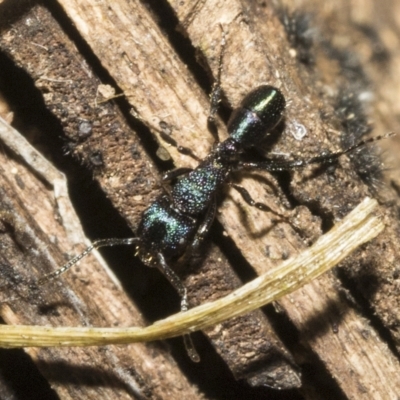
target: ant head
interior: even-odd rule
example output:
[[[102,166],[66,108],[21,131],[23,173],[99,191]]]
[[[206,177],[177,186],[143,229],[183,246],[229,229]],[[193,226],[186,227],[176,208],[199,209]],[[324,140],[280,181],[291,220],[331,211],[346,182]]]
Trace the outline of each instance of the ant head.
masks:
[[[282,117],[286,104],[284,96],[277,88],[267,85],[263,85],[250,92],[242,101],[239,108],[233,111],[228,123],[228,132],[233,139],[244,147],[252,147],[263,141],[269,132],[278,124]]]

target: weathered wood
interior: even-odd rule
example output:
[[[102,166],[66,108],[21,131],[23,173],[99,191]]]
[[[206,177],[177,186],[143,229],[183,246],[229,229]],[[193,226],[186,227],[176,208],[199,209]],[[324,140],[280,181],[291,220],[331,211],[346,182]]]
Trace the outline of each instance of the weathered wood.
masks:
[[[273,150],[278,152],[305,155],[319,153],[318,146],[339,136],[341,127],[332,108],[340,95],[340,88],[348,88],[347,95],[361,96],[364,90],[381,89],[377,85],[371,89],[363,81],[363,61],[367,64],[369,60],[362,59],[354,65],[356,43],[347,43],[341,48],[335,48],[335,44],[329,42],[334,33],[334,27],[324,38],[318,31],[324,32],[325,26],[341,26],[343,31],[341,38],[358,38],[355,34],[356,27],[350,16],[348,3],[333,8],[327,7],[317,13],[321,3],[309,7],[315,15],[315,25],[308,28],[312,31],[299,33],[309,34],[316,44],[311,55],[318,60],[315,66],[300,65],[294,57],[299,49],[288,49],[287,43],[273,10],[264,3],[252,2],[244,13],[242,24],[230,22],[235,14],[241,11],[230,2],[229,11],[214,5],[209,10],[210,2],[202,2],[193,17],[191,5],[171,1],[194,46],[203,50],[209,28],[204,28],[203,20],[212,26],[219,20],[228,23],[233,44],[228,42],[223,88],[228,98],[237,104],[237,88],[243,86],[256,86],[266,80],[280,86],[291,102],[287,110],[287,136]],[[397,362],[393,359],[387,364],[387,348],[374,333],[376,340],[365,342],[362,332],[371,332],[371,327],[339,298],[337,282],[330,276],[324,276],[315,283],[291,296],[281,302],[290,317],[325,364],[349,398],[359,398],[364,395],[364,389],[372,397],[379,393],[380,398],[394,398],[397,383],[393,383]],[[346,264],[354,267],[362,265],[353,272],[356,285],[361,275],[372,275],[376,278],[371,291],[363,282],[359,289],[375,309],[388,329],[397,325],[398,294],[397,285],[393,278],[393,260],[399,259],[398,224],[395,210],[387,209],[386,214],[387,231],[368,251],[351,258]],[[351,166],[335,173],[334,181],[323,175],[317,177],[300,172],[295,174],[291,186],[292,194],[303,204],[309,204],[322,218],[340,218],[341,213],[367,188],[351,173]],[[268,263],[259,256],[253,258],[255,241],[240,243],[244,234],[237,225],[229,229],[235,218],[224,213],[222,217],[225,228],[257,271],[262,272]],[[289,133],[294,131],[291,122],[301,123],[309,132],[299,143]],[[383,385],[379,374],[383,369],[391,370],[392,378]],[[337,324],[339,331],[337,335],[330,326]],[[393,198],[393,193],[386,193],[386,201]],[[286,239],[292,243],[296,242],[286,234]],[[357,14],[358,7],[354,5],[353,14]],[[375,71],[375,76],[378,83],[380,75]],[[345,118],[360,118],[349,114]],[[371,11],[368,21],[373,22]],[[379,307],[376,298],[382,299]],[[396,329],[391,332],[397,338]],[[231,65],[234,72],[228,73]],[[348,359],[347,354],[351,354],[352,360]],[[254,223],[261,221],[261,215]],[[202,51],[208,59],[207,51]],[[251,193],[255,193],[256,188],[252,188]],[[251,242],[251,250],[246,249]],[[265,64],[270,64],[269,71]],[[337,19],[333,21],[333,13]],[[392,102],[396,103],[394,95]]]
[[[347,88],[358,97],[363,90],[377,93],[380,124],[391,130],[397,126],[397,97],[396,59],[374,64],[369,57],[370,41],[361,35],[357,36],[354,21],[365,22],[377,27],[371,2],[327,6],[320,9],[317,2],[313,10],[315,17],[311,29],[320,31],[312,35],[314,44],[310,51],[314,62],[307,66],[298,62],[299,48],[291,47],[275,10],[267,3],[247,2],[245,9],[241,3],[219,1],[171,2],[183,30],[212,71],[216,72],[220,38],[220,22],[229,30],[223,77],[223,89],[228,102],[235,106],[249,89],[261,83],[269,83],[280,87],[290,101],[286,115],[286,128],[281,139],[274,147],[275,152],[306,156],[317,154],[322,150],[339,148],[341,122],[335,107],[340,96],[340,88]],[[156,134],[162,121],[172,128],[172,134],[181,144],[193,148],[201,158],[208,152],[213,138],[204,130],[208,104],[206,98],[182,64],[169,52],[166,40],[147,18],[137,19],[146,12],[137,5],[120,1],[105,5],[99,3],[64,0],[60,2],[82,36],[122,90],[140,118]],[[347,398],[394,398],[398,392],[398,362],[372,327],[342,294],[340,283],[331,273],[280,303],[298,329],[302,337],[323,362]],[[343,215],[371,190],[358,177],[349,161],[344,159],[332,175],[309,169],[294,174],[290,184],[293,200],[312,209],[312,213],[298,207],[293,214],[300,227],[307,225],[302,238],[287,224],[272,222],[267,214],[255,211],[245,205],[232,193],[222,205],[220,219],[225,229],[254,269],[260,273],[283,257],[297,252],[318,235],[320,218],[327,224]],[[356,293],[363,295],[384,326],[397,338],[399,296],[393,266],[398,258],[398,226],[394,209],[385,211],[386,234],[347,261],[346,278],[361,283]],[[282,212],[285,207],[264,183],[270,176],[258,173],[259,180],[242,180],[253,196]],[[95,172],[111,194],[116,176],[130,180],[126,165],[122,164],[115,176]],[[388,49],[397,56],[397,23],[388,18],[392,22],[385,36]],[[136,204],[129,209],[124,196],[113,202],[127,218],[131,217],[130,210],[141,210]],[[193,165],[193,161],[168,148],[177,167]],[[116,165],[121,153],[117,150],[113,162],[112,151],[103,157],[105,166]],[[299,140],[295,139],[296,125],[306,128],[306,136]],[[219,280],[206,275],[210,288],[217,289]],[[348,66],[350,50],[359,61]],[[88,154],[87,141],[76,150]],[[124,187],[122,178],[118,190],[132,196]],[[369,285],[364,277],[374,276],[374,286]],[[391,178],[394,186],[400,187],[394,173]],[[379,73],[380,68],[386,68],[387,74]]]
[[[291,103],[287,110],[287,121],[290,132],[290,121],[296,121],[307,127],[309,134],[299,143],[287,136],[285,142],[278,143],[276,152],[293,153],[299,148],[303,156],[328,137],[332,140],[338,127],[331,107],[340,95],[340,87],[348,90],[347,95],[361,96],[367,90],[381,90],[379,69],[383,68],[382,61],[375,63],[377,70],[371,72],[375,78],[375,86],[366,86],[363,65],[371,65],[368,55],[358,60],[354,53],[361,36],[354,33],[359,29],[351,19],[361,7],[365,11],[365,3],[354,5],[350,14],[347,1],[336,8],[321,8],[321,12],[315,15],[314,26],[308,27],[318,32],[299,32],[311,36],[316,44],[312,56],[318,60],[314,67],[300,65],[291,58],[299,49],[288,50],[276,18],[269,8],[261,4],[252,3],[246,15],[247,25],[241,27],[236,24],[230,25],[231,37],[240,39],[234,41],[235,45],[243,47],[226,51],[235,60],[235,54],[241,54],[240,64],[235,63],[233,75],[226,71],[225,93],[236,92],[238,84],[229,80],[229,76],[238,77],[241,82],[247,79],[250,85],[257,86],[257,72],[264,69],[265,62],[257,55],[257,50],[274,65],[278,83],[291,99]],[[361,332],[371,332],[365,321],[348,308],[338,297],[336,283],[331,277],[325,276],[305,290],[300,291],[282,302],[289,315],[307,339],[349,398],[360,398],[365,388],[372,398],[378,391],[380,398],[393,398],[397,390],[394,382],[390,380],[379,389],[381,367],[395,371],[395,364],[386,364],[386,349],[379,339],[365,343]],[[352,271],[346,275],[353,276],[362,295],[366,297],[388,329],[398,325],[398,292],[396,282],[393,278],[393,261],[398,259],[398,224],[395,210],[388,209],[386,215],[387,231],[368,252],[351,257],[346,264],[352,266]],[[322,176],[308,181],[303,172],[295,174],[291,185],[292,192],[303,205],[309,203],[321,216],[338,218],[343,210],[365,191],[365,187],[348,170],[344,173],[335,172],[335,182],[321,180]],[[191,21],[188,31],[194,45],[201,48],[207,30],[202,28],[205,15],[209,24],[211,14],[218,22],[228,14],[207,11],[207,4],[203,2],[203,7]],[[340,36],[345,45],[337,48],[335,42],[329,42],[334,35],[334,29],[339,26],[343,29]],[[184,11],[185,5],[175,3],[181,21],[184,25],[190,10]],[[372,2],[368,8],[370,12],[363,22],[370,24],[375,20]],[[372,370],[370,377],[362,363],[370,363],[362,354],[370,356]],[[334,321],[340,321],[338,335],[329,332]],[[237,229],[228,230],[229,219],[224,225],[233,237],[243,234]],[[334,26],[326,36],[319,36],[326,26]],[[309,8],[314,14],[320,7],[320,2]],[[372,285],[365,279],[359,279],[371,275],[375,278]],[[394,199],[393,194],[385,191],[386,201]],[[324,120],[319,116],[325,112],[332,117]],[[370,44],[365,38],[361,50]],[[243,39],[244,30],[252,39]],[[394,92],[390,103],[397,104]],[[348,113],[345,118],[360,118]],[[230,3],[231,16],[236,12]],[[259,272],[266,267],[258,263]],[[396,339],[398,334],[395,328],[392,333]],[[308,10],[299,10],[299,17]],[[395,129],[398,123],[394,123],[389,129]],[[351,354],[352,360],[348,362],[347,354]],[[325,312],[315,315],[317,309]],[[248,68],[247,56],[252,66]],[[252,265],[257,268],[255,259]],[[241,249],[245,252],[245,244]]]
[[[137,138],[123,121],[122,117],[109,102],[95,107],[97,91],[99,82],[89,71],[89,67],[83,68],[84,62],[50,15],[44,8],[35,8],[25,15],[25,19],[13,24],[11,34],[4,34],[2,44],[4,50],[13,57],[15,62],[27,69],[34,79],[37,87],[45,93],[45,100],[48,106],[61,121],[68,137],[76,142],[73,147],[73,151],[80,159],[93,166],[93,158],[101,160],[101,167],[94,170],[96,176],[105,192],[134,228],[143,209],[156,195],[158,176],[150,166],[152,162],[145,156]],[[224,329],[213,330],[209,335],[237,378],[248,378],[253,385],[267,385],[282,388],[289,388],[299,386],[300,381],[293,361],[261,312],[256,312],[224,324]],[[195,303],[222,296],[241,284],[228,265],[222,254],[213,248],[206,263],[191,276],[188,285]],[[215,291],[205,290],[205,284],[214,286]],[[83,129],[88,125],[91,134],[84,135]],[[53,57],[44,57],[50,52]],[[97,290],[101,297],[101,287]]]
[[[23,322],[56,325],[64,324],[73,325],[77,324],[104,325],[144,323],[140,315],[123,292],[107,275],[107,271],[93,258],[80,270],[79,279],[75,279],[72,275],[66,279],[74,281],[74,291],[68,290],[68,285],[58,285],[58,291],[48,285],[38,286],[33,277],[43,276],[43,269],[63,263],[61,252],[69,253],[72,248],[81,248],[85,240],[82,232],[76,228],[72,233],[65,226],[71,227],[74,217],[72,208],[67,214],[60,206],[66,199],[56,202],[54,192],[48,185],[54,183],[37,171],[32,171],[35,165],[28,165],[28,160],[15,159],[4,151],[1,155],[1,192],[2,250],[1,254],[2,274],[2,316],[9,323],[17,324]],[[80,394],[87,398],[116,398],[129,398],[136,397],[163,398],[165,390],[175,392],[178,397],[182,390],[191,397],[197,398],[196,390],[192,388],[180,374],[170,357],[157,346],[139,346],[94,348],[82,350],[72,349],[64,352],[33,349],[27,350],[62,398],[77,398]],[[169,383],[161,376],[157,382],[152,375],[153,366],[148,364],[149,352],[157,361],[158,368],[165,369],[175,377]],[[96,385],[87,387],[88,379]],[[32,200],[32,194],[41,201]],[[65,218],[70,218],[64,227]],[[48,218],[53,214],[59,218]],[[81,244],[77,246],[76,239]],[[53,171],[49,163],[48,168]]]
[[[92,258],[80,271],[78,280],[71,275],[67,280],[73,280],[73,290],[66,284],[59,284],[57,290],[50,285],[38,285],[37,278],[43,276],[44,271],[63,262],[62,252],[69,253],[72,248],[83,249],[82,244],[86,241],[73,210],[68,204],[68,198],[59,190],[63,177],[47,161],[43,160],[14,132],[13,148],[20,149],[23,155],[28,150],[33,158],[21,158],[6,151],[1,153],[1,202],[2,240],[1,265],[2,285],[1,314],[7,323],[18,324],[24,321],[29,324],[54,325],[85,325],[144,324],[140,314],[103,266],[104,261]],[[191,398],[201,398],[195,389],[186,381],[167,352],[158,346],[148,345],[122,347],[112,346],[100,348],[72,349],[62,352],[52,349],[31,349],[27,350],[61,398],[75,398],[82,396],[89,399],[101,397],[106,399],[116,398],[164,398],[166,392],[170,396],[180,396],[183,392]],[[148,362],[151,358],[156,363],[158,374],[162,371],[169,373],[153,376],[154,365]]]
[[[275,151],[297,153],[296,148],[301,149],[303,155],[319,153],[323,142],[327,143],[326,132],[330,132],[333,139],[335,127],[318,117],[323,103],[319,98],[318,88],[305,83],[316,77],[305,78],[306,72],[284,66],[296,65],[289,52],[281,51],[287,44],[283,29],[271,7],[260,7],[255,3],[250,4],[247,9],[242,9],[240,3],[231,3],[224,8],[225,3],[199,2],[199,8],[188,25],[185,14],[181,21],[194,45],[202,52],[214,70],[217,59],[220,30],[218,23],[228,25],[232,41],[228,41],[223,86],[225,93],[234,105],[251,88],[265,81],[279,86],[291,100],[287,113],[287,121],[296,121],[313,133],[308,135],[300,142],[290,137],[289,132],[284,136],[285,142],[278,143]],[[360,316],[346,305],[337,303],[337,285],[333,276],[326,276],[316,283],[294,295],[291,300],[283,300],[285,309],[300,329],[304,331],[309,320],[322,321],[320,328],[314,330],[326,333],[314,337],[311,343],[314,349],[325,362],[327,367],[335,377],[345,393],[351,398],[358,398],[363,390],[395,393],[394,378],[397,363],[393,357],[388,363],[386,348],[377,337],[365,353],[366,344],[359,329],[353,331],[352,326],[362,325],[367,332],[371,329]],[[302,246],[300,239],[287,225],[280,224],[271,228],[270,221],[260,212],[246,209],[246,227],[240,225],[236,205],[229,200],[224,203],[220,219],[226,230],[256,270],[263,271],[273,260],[266,258],[264,250],[267,246],[279,254],[289,254]],[[343,168],[336,173],[334,182],[327,182],[327,175],[318,176],[307,185],[302,178],[298,185],[292,185],[294,193],[305,203],[315,204],[319,199],[318,208],[322,216],[332,214],[339,217],[367,193],[367,189],[343,161]],[[180,131],[185,131],[185,145],[198,150],[200,155],[204,141],[184,130],[186,126],[195,126],[197,131],[202,124],[194,121],[189,125],[184,118],[180,118],[181,125],[176,125],[174,113],[176,102],[169,99],[169,87],[164,83],[165,93],[151,92],[151,84],[146,87],[151,102],[143,104],[139,93],[128,97],[143,120],[150,120],[155,117],[148,107],[156,97],[161,109],[169,109],[168,118],[164,118],[168,125],[175,127],[175,138],[182,142]],[[63,5],[95,52],[103,55],[105,50],[104,39],[98,40],[100,34],[92,24],[88,30],[90,21],[79,12],[78,4],[64,0]],[[124,90],[131,90],[134,75],[119,63],[111,65],[107,60],[115,60],[115,55],[102,58],[103,62]],[[141,65],[141,73],[150,65],[154,76],[159,71],[173,74],[169,64],[161,52],[157,52],[157,57]],[[327,333],[324,321],[336,321],[338,317],[329,306],[332,302],[338,306],[341,318],[340,331],[344,337]],[[197,97],[194,91],[188,98],[186,89],[183,93],[179,82],[175,82],[174,98],[179,97],[182,104],[192,104]],[[360,355],[358,361],[353,364],[343,355],[345,338],[354,336],[352,353]],[[374,366],[382,362],[378,369],[387,369],[392,377],[385,382],[377,377],[369,358],[374,353]],[[265,195],[263,187],[257,183],[245,183],[255,198],[263,199]],[[113,13],[120,23],[127,23],[121,15],[127,13],[116,8]],[[142,51],[151,48],[152,42],[141,42]],[[192,11],[191,4],[179,3],[182,8],[189,7],[188,15]],[[182,165],[180,159],[171,152],[178,166]],[[311,307],[310,298],[318,299],[319,307],[313,302]],[[352,191],[342,192],[342,187],[352,187]],[[128,54],[134,51],[130,47],[123,50]],[[269,231],[269,235],[258,237],[264,231]],[[348,373],[349,369],[354,372],[350,380]],[[323,318],[316,310],[324,310]],[[374,371],[369,377],[364,371]],[[126,25],[128,32],[133,24]],[[249,242],[249,227],[252,234]],[[100,6],[96,11],[104,12]],[[113,44],[117,39],[113,34]],[[293,307],[291,302],[300,306]]]

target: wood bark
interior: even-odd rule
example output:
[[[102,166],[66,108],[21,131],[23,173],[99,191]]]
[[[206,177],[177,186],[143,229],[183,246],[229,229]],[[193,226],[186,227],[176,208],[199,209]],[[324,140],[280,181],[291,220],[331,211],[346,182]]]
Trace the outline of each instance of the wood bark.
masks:
[[[222,78],[224,105],[234,109],[248,91],[264,82],[279,87],[289,101],[282,136],[273,146],[274,153],[305,157],[336,150],[368,130],[373,119],[376,134],[397,129],[397,78],[399,27],[388,6],[367,1],[328,5],[311,2],[306,4],[223,1],[171,2],[153,5],[151,11],[138,2],[106,2],[59,0],[58,4],[40,5],[21,2],[21,12],[7,1],[0,5],[0,47],[10,60],[30,74],[47,107],[63,127],[69,151],[86,166],[114,206],[134,231],[142,212],[162,189],[156,164],[155,149],[148,137],[167,130],[179,143],[194,150],[199,157],[207,155],[214,141],[206,129],[209,79],[217,73],[222,27],[228,31]],[[398,338],[398,274],[395,269],[399,254],[397,150],[399,139],[378,143],[390,153],[384,157],[392,169],[385,174],[386,184],[375,182],[380,173],[368,168],[380,162],[376,155],[344,157],[334,170],[311,168],[276,177],[260,172],[240,180],[254,198],[289,216],[299,229],[271,214],[252,209],[231,191],[221,204],[218,218],[225,232],[258,275],[309,245],[322,231],[353,208],[366,194],[380,197],[386,232],[347,260],[338,274],[330,273],[284,299],[275,307],[283,312],[303,346],[290,342],[291,356],[263,313],[259,312],[231,321],[206,333],[236,378],[247,380],[255,389],[249,389],[243,397],[272,395],[261,386],[289,389],[299,385],[299,366],[303,372],[301,391],[285,395],[309,398],[397,398],[399,365],[396,353]],[[17,281],[18,273],[24,283],[54,268],[65,260],[61,253],[73,254],[81,249],[75,236],[71,242],[59,218],[49,222],[57,210],[52,189],[40,179],[33,190],[19,189],[18,182],[34,182],[35,173],[6,150],[3,156],[2,196],[4,244],[3,277],[8,283],[4,291],[2,315],[7,323],[123,325],[146,323],[122,291],[100,268],[86,262],[61,279],[58,294],[50,284],[34,289]],[[27,350],[61,398],[96,397],[195,398],[201,396],[161,345],[134,345],[124,348],[80,350]],[[234,271],[218,248],[212,245],[204,262],[181,272],[189,291],[192,305],[221,296],[241,284]],[[101,82],[112,86],[125,97],[118,103],[100,103]],[[166,148],[176,167],[196,165],[195,161],[160,142]],[[203,395],[213,397],[204,382],[213,372],[195,378]],[[53,255],[41,259],[27,251],[38,246]],[[87,385],[92,369],[98,371],[93,384]],[[220,136],[227,137],[223,122],[219,121]],[[198,59],[204,72],[199,72],[194,59]],[[8,218],[10,211],[24,220]],[[176,24],[181,36],[172,33]]]

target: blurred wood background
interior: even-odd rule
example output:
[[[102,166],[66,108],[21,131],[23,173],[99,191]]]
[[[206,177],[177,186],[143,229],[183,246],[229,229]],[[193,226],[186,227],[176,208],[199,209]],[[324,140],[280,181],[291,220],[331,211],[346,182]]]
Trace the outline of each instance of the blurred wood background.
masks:
[[[203,0],[192,1],[128,1],[100,2],[91,0],[27,1],[0,1],[0,115],[15,127],[56,169],[44,175],[33,161],[3,142],[1,154],[1,218],[0,235],[1,315],[5,323],[64,325],[126,326],[148,323],[178,310],[179,299],[159,273],[143,266],[133,257],[133,249],[113,249],[103,253],[109,265],[93,256],[57,280],[38,287],[34,281],[83,249],[86,242],[76,215],[61,189],[59,169],[67,176],[70,196],[88,238],[132,236],[142,212],[161,190],[160,173],[173,167],[196,166],[194,160],[158,139],[162,131],[204,158],[214,142],[206,127],[210,88],[217,71],[222,25],[228,34],[222,77],[223,99],[218,123],[221,137],[226,137],[225,124],[230,112],[250,90],[265,82],[281,88],[288,102],[282,134],[268,151],[284,156],[307,157],[344,148],[368,135],[379,135],[398,130],[399,120],[400,3],[395,1],[283,2]],[[400,389],[399,340],[399,163],[400,137],[395,137],[341,159],[336,167],[314,167],[272,176],[266,173],[247,174],[240,181],[258,201],[262,201],[294,221],[299,230],[269,214],[251,208],[229,191],[219,206],[218,219],[203,261],[180,272],[193,305],[221,296],[306,247],[368,195],[379,199],[386,230],[378,239],[360,249],[338,268],[276,304],[193,336],[202,361],[199,365],[189,362],[181,341],[84,349],[31,349],[0,352],[0,397],[10,399],[129,398],[342,399],[397,399]],[[117,95],[108,101],[107,92]]]

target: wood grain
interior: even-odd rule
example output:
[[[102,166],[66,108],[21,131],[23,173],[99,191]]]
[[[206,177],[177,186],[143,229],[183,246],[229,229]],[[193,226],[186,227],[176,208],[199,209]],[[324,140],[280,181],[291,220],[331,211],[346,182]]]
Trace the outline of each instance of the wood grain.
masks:
[[[278,86],[289,100],[282,138],[274,146],[274,153],[308,156],[339,148],[343,129],[335,105],[344,87],[358,95],[374,93],[374,101],[369,103],[369,110],[375,121],[378,133],[397,128],[397,78],[398,27],[387,6],[380,8],[369,1],[321,6],[317,1],[297,9],[311,17],[313,63],[307,65],[297,59],[299,49],[290,42],[279,17],[283,11],[263,2],[203,1],[191,2],[170,1],[169,5],[181,30],[188,39],[208,72],[216,73],[222,24],[229,31],[222,82],[226,106],[235,107],[249,90],[264,82]],[[398,194],[388,189],[381,209],[387,229],[385,235],[350,258],[341,273],[345,288],[336,275],[329,274],[282,301],[280,305],[306,345],[322,362],[336,387],[348,398],[394,398],[398,392],[398,361],[387,346],[397,344],[381,335],[382,330],[398,340],[398,286],[393,267],[398,259],[399,239],[396,207]],[[140,120],[156,138],[165,123],[178,142],[193,149],[202,158],[209,150],[213,141],[205,128],[208,109],[207,97],[191,67],[187,68],[157,24],[157,18],[138,3],[121,1],[106,4],[101,2],[60,0],[60,5],[96,58],[111,77],[118,92],[122,92]],[[246,178],[241,181],[257,200],[263,201],[280,212],[288,212],[287,208],[301,205],[289,213],[302,229],[301,235],[288,224],[244,205],[232,192],[221,205],[219,218],[224,230],[257,273],[262,273],[285,257],[295,254],[307,246],[333,221],[342,217],[365,196],[377,193],[359,178],[349,160],[344,158],[332,175],[311,168],[292,174],[283,192],[269,174],[257,173],[257,180]],[[78,137],[79,125],[61,119],[68,137],[76,142],[72,151],[88,164],[93,163],[93,155],[101,154],[102,166],[94,169],[94,174],[115,206],[134,228],[141,212],[155,195],[157,171],[142,150],[138,150],[135,169],[131,169],[132,138],[124,125],[101,132],[99,125],[113,126],[114,121],[105,111],[94,128],[94,134],[85,141]],[[218,295],[239,283],[229,271],[228,285],[223,284],[225,266],[215,272],[220,258],[215,252],[201,272],[187,277],[186,283],[192,287],[193,304]],[[385,61],[374,61],[372,36],[360,33],[360,23],[374,28],[391,57]],[[62,79],[62,68],[70,62],[67,56],[58,71],[42,70],[42,76],[35,76],[38,85],[50,87],[51,79]],[[167,147],[176,167],[195,165],[194,161]],[[238,350],[258,341],[238,330],[238,340],[233,346]],[[303,395],[313,399],[314,382],[305,376]],[[364,303],[363,310],[346,296],[348,284],[354,289],[354,295]],[[66,109],[79,111],[80,97],[76,102],[52,111],[61,116]],[[224,358],[234,372],[246,369],[234,358]],[[300,141],[294,137],[298,126],[306,127],[306,136]],[[399,187],[397,174],[393,172],[386,178],[395,189]],[[374,310],[380,330],[367,319],[372,317],[370,310]],[[399,139],[394,139],[389,150],[396,154]],[[261,338],[268,327],[262,316],[256,316],[262,321]],[[86,98],[96,100],[91,88]],[[377,15],[389,23],[383,27]],[[56,97],[51,104],[64,104]],[[221,136],[227,135],[220,121]],[[293,4],[288,1],[285,5],[293,11]],[[295,358],[304,362],[300,351]],[[88,114],[85,119],[93,120],[93,114]],[[42,60],[49,55],[44,50]]]

